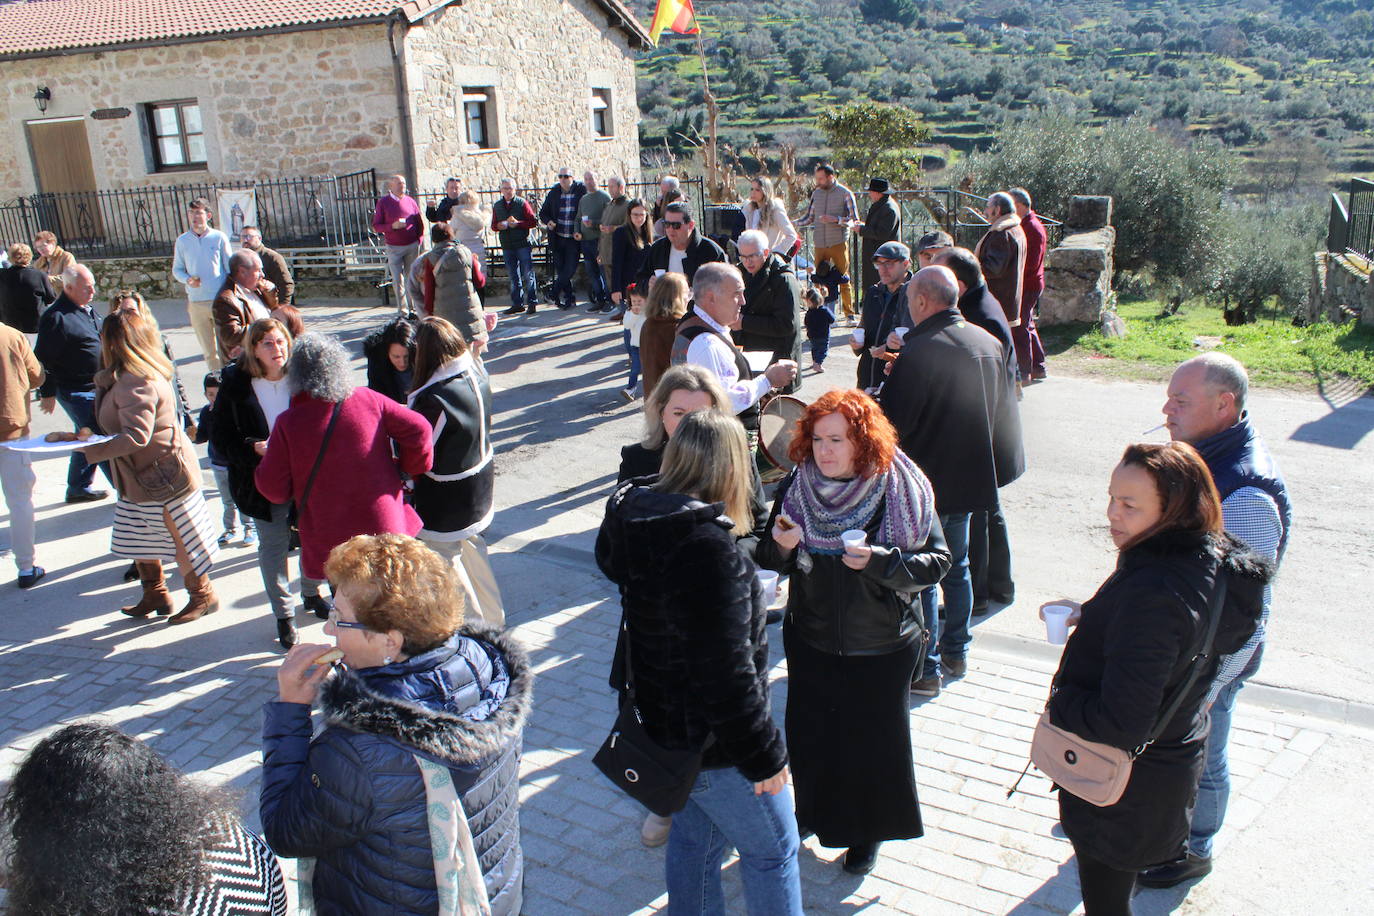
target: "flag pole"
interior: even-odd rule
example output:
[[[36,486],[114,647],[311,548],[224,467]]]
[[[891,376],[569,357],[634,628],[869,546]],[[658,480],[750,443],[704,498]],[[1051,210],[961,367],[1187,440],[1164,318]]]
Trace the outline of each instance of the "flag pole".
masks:
[[[704,164],[708,177],[708,195],[713,198],[720,197],[719,176],[717,158],[717,132],[718,106],[709,84],[709,78],[700,22],[697,21],[696,39],[702,70],[704,97],[707,109],[708,144],[705,151]]]

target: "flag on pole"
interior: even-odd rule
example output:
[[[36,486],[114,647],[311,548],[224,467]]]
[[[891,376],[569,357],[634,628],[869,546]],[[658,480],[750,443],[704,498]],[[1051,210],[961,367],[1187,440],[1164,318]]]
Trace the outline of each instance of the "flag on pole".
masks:
[[[698,34],[699,30],[695,18],[692,0],[658,0],[656,8],[649,31],[650,40],[657,46],[659,35],[666,29],[677,34],[688,35]]]

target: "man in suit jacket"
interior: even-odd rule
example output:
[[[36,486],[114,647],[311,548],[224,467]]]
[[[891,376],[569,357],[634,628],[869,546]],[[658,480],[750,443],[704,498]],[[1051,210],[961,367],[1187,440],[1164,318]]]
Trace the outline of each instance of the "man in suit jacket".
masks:
[[[242,342],[248,328],[254,321],[271,317],[271,312],[279,305],[274,285],[264,278],[263,263],[256,253],[247,249],[239,249],[231,256],[229,276],[213,303],[212,311],[220,357],[226,363],[238,358],[242,351]]]
[[[901,241],[902,220],[899,207],[890,195],[890,184],[885,178],[872,178],[866,190],[872,202],[863,222],[859,223],[859,233],[862,239],[862,289],[867,290],[880,280],[873,262],[874,256],[879,247],[888,242]]]

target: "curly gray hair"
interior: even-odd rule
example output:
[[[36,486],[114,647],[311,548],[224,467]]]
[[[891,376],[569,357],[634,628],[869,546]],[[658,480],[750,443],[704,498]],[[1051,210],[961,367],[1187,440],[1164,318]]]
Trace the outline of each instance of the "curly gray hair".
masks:
[[[340,342],[334,337],[317,333],[305,333],[294,341],[288,367],[288,376],[293,394],[303,392],[316,399],[331,403],[340,403],[347,399],[355,387],[350,378],[351,373],[348,353]]]

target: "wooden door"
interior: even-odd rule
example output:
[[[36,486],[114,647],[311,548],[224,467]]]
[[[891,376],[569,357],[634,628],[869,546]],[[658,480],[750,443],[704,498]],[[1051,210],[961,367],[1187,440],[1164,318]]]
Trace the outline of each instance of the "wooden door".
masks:
[[[84,119],[77,118],[46,121],[29,122],[27,126],[38,189],[43,195],[53,195],[44,199],[43,227],[56,233],[60,244],[78,241],[93,241],[103,237],[103,226],[94,171]]]

